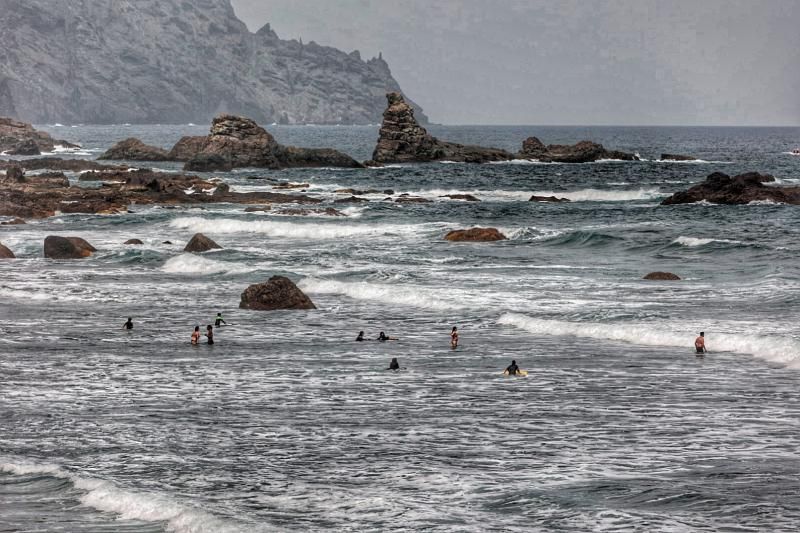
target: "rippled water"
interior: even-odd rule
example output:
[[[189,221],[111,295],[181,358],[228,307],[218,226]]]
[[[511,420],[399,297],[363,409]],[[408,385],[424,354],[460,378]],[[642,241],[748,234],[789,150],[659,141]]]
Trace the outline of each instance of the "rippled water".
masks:
[[[573,165],[505,164],[476,166],[443,163],[364,170],[245,170],[220,175],[236,190],[271,190],[276,180],[309,183],[308,193],[344,211],[348,217],[293,217],[270,213],[243,213],[243,206],[221,205],[172,209],[141,205],[120,216],[68,215],[16,227],[0,226],[0,240],[21,258],[0,264],[0,531],[374,531],[419,529],[449,531],[794,531],[800,522],[798,439],[800,343],[796,328],[800,288],[797,207],[778,205],[660,207],[659,200],[716,172],[771,171],[784,184],[800,181],[800,158],[783,153],[800,144],[799,129],[438,127],[435,133],[452,140],[517,149],[523,137],[536,134],[546,142],[601,141],[608,147],[637,152],[647,161]],[[317,311],[259,313],[237,309],[243,288],[277,273],[291,277],[317,303]],[[57,137],[81,141],[90,155],[129,135],[167,147],[184,134],[203,134],[208,126],[92,127],[48,127]],[[369,158],[377,129],[361,127],[276,127],[280,142],[340,148],[361,159]],[[47,234],[83,235],[101,251],[84,262],[60,262],[41,259],[41,243]],[[333,204],[341,187],[407,192],[434,200],[427,204],[397,204],[376,193],[366,205]],[[448,230],[477,225],[499,227],[510,239],[499,243],[448,243],[441,239]],[[214,347],[188,345],[192,327],[209,323],[220,310],[231,325],[218,329]],[[182,254],[184,242],[201,230],[225,248],[201,255]],[[676,272],[681,282],[644,282],[641,276],[656,269]],[[688,153],[701,160],[687,164],[656,162],[661,152]],[[500,373],[513,359],[530,372],[528,378],[506,379]],[[563,205],[528,202],[530,194],[552,194],[574,200]],[[381,330],[401,340],[385,343],[352,341],[360,329],[373,339]],[[704,329],[710,353],[700,359],[692,353],[693,338]],[[440,196],[457,192],[477,195],[481,203],[453,201]],[[455,324],[462,334],[459,349],[449,350],[449,330]],[[384,370],[395,356],[405,369],[395,373]],[[121,244],[134,236],[146,242],[141,248]],[[129,315],[136,325],[132,333],[120,329]]]

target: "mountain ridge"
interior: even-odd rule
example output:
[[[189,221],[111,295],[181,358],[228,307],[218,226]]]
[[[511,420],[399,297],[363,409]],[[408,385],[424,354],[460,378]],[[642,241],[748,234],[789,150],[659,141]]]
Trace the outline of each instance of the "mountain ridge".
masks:
[[[236,15],[229,0],[138,0],[134,2],[123,0],[3,0],[8,7],[0,12],[0,114],[35,123],[208,123],[220,112],[246,115],[262,123],[375,124],[381,121],[386,92],[401,90],[383,57],[363,61],[358,52],[347,53],[311,42],[281,40],[268,24],[252,33]]]

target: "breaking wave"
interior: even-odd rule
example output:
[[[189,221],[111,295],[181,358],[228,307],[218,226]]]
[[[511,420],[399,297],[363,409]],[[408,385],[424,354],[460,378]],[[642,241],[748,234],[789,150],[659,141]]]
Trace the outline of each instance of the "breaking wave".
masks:
[[[680,348],[688,351],[693,349],[693,343],[696,331],[684,328],[658,329],[652,325],[640,324],[608,324],[536,319],[525,315],[514,313],[506,313],[499,318],[499,324],[514,326],[540,336],[568,336],[625,342],[632,344],[651,346],[664,346]],[[731,352],[748,354],[794,368],[800,368],[800,341],[785,337],[749,335],[722,333],[713,333],[707,336],[707,342],[710,350],[716,352]]]
[[[240,274],[254,271],[257,268],[239,266],[239,265],[223,261],[219,261],[191,254],[183,254],[167,260],[160,270],[166,273],[175,274],[208,275],[225,273],[230,274]]]
[[[207,219],[199,217],[184,217],[173,220],[170,224],[173,228],[189,230],[195,232],[223,234],[248,233],[261,234],[273,237],[308,239],[338,239],[358,236],[405,235],[412,231],[417,232],[421,225],[361,225],[337,223],[294,223],[290,222],[265,220],[247,221],[232,219]]]
[[[302,279],[298,285],[303,291],[313,294],[325,294],[342,295],[358,300],[376,301],[393,305],[403,305],[436,310],[444,310],[464,308],[463,300],[452,296],[452,291],[445,291],[433,289],[426,287],[417,287],[406,285],[378,284],[366,282],[345,282],[310,278]]]
[[[707,245],[713,243],[736,244],[742,244],[742,242],[740,241],[724,239],[704,238],[698,238],[681,236],[673,241],[673,243],[689,247],[698,247]]]
[[[603,190],[590,188],[573,191],[559,192],[561,191],[539,191],[531,193],[533,195],[550,197],[548,196],[554,196],[567,199],[574,202],[616,202],[642,200],[650,200],[664,197],[669,195],[656,188],[641,188],[637,190]]]

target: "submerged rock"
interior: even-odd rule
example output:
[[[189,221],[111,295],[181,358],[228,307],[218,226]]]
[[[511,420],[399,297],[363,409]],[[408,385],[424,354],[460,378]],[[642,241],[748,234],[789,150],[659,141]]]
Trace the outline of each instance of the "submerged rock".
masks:
[[[462,200],[470,202],[480,202],[480,199],[470,194],[449,194],[441,196],[455,200]]]
[[[79,259],[91,256],[91,255],[98,250],[85,240],[79,237],[47,236],[44,242],[44,257],[52,259]]]
[[[26,224],[26,221],[20,218],[16,217],[9,220],[5,220],[7,221],[0,222],[0,225],[22,225]]]
[[[673,273],[665,272],[652,272],[648,274],[642,278],[646,280],[667,281],[672,281],[681,280],[681,278]]]
[[[134,239],[130,239],[124,242],[124,245],[143,245],[144,243],[140,239],[132,238]]]
[[[674,154],[669,154],[665,153],[660,155],[660,160],[665,161],[695,161],[698,159],[695,157],[686,155]]]
[[[273,276],[267,282],[251,285],[241,295],[240,309],[267,310],[289,309],[293,310],[316,309],[312,301],[288,278],[281,276]]]
[[[781,187],[764,185],[775,180],[771,175],[752,172],[731,177],[721,172],[715,172],[708,176],[705,181],[686,190],[676,193],[662,201],[662,205],[668,205],[694,203],[705,201],[717,204],[745,204],[764,201],[800,205],[800,187]]]
[[[16,257],[12,251],[0,242],[0,259],[12,259]]]
[[[523,141],[522,149],[518,156],[522,159],[529,159],[544,162],[571,163],[581,163],[594,162],[600,160],[617,160],[634,161],[639,159],[636,155],[623,152],[606,150],[603,145],[589,141],[581,141],[573,145],[557,145],[553,144],[545,146],[537,137],[530,137]]]
[[[135,138],[128,138],[119,142],[107,151],[98,157],[99,160],[119,160],[142,161],[164,161],[169,160],[169,155],[166,150],[153,146],[147,145],[140,140]]]
[[[467,241],[478,242],[490,242],[494,241],[507,240],[507,237],[495,228],[483,228],[478,227],[474,228],[461,230],[455,230],[448,233],[444,238],[449,241],[456,242],[463,242]]]
[[[566,198],[559,198],[555,196],[542,196],[532,195],[528,201],[535,202],[548,202],[557,203],[570,202],[570,200]]]
[[[367,162],[368,166],[387,163],[429,162],[446,160],[459,162],[480,163],[513,159],[513,155],[501,149],[468,146],[439,140],[428,133],[426,129],[419,124],[414,115],[414,108],[406,102],[403,96],[397,92],[389,92],[387,96],[388,106],[384,114],[378,140],[371,160]]]
[[[190,240],[184,248],[184,252],[196,253],[200,253],[215,249],[222,249],[222,247],[212,240],[201,233],[196,233]]]

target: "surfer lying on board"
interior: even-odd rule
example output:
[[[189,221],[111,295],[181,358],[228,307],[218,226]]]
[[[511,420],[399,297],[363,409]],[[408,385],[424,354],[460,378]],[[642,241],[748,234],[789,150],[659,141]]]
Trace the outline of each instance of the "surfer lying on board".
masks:
[[[133,328],[133,324],[132,319],[130,316],[127,321],[123,326],[123,329],[130,330],[134,329]]]
[[[510,365],[505,369],[505,373],[506,373],[510,376],[514,375],[518,375],[520,373],[520,369],[517,365],[515,360],[512,360],[511,365]]]
[[[398,361],[397,358],[392,358],[388,370],[400,370],[400,366]]]
[[[384,332],[382,331],[381,331],[377,340],[382,342],[387,341],[399,340],[398,339],[398,338],[386,336]]]
[[[704,336],[704,332],[700,332],[699,336],[696,338],[695,342],[696,354],[703,354],[707,352],[705,345]]]

